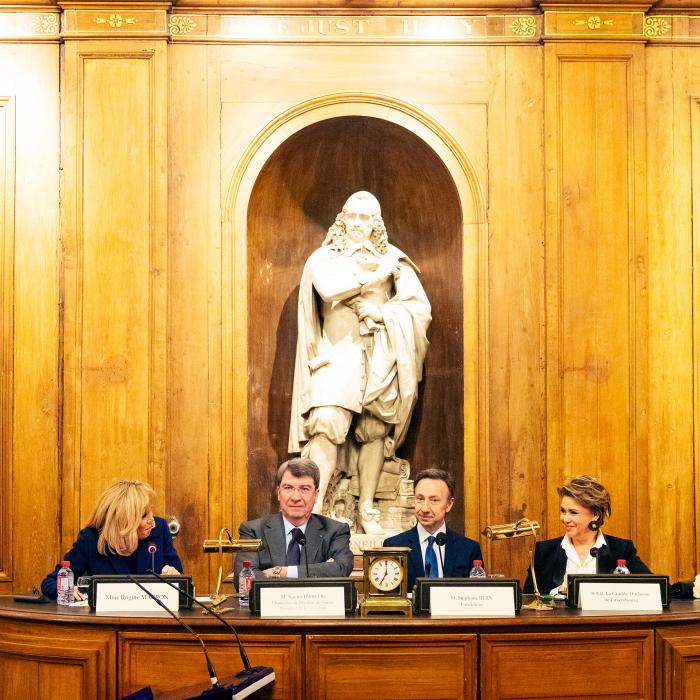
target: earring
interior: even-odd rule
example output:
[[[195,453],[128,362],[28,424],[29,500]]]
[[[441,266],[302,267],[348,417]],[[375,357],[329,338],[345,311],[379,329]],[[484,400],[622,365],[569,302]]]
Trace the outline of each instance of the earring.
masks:
[[[595,521],[591,521],[588,525],[588,528],[594,532],[598,530],[599,526],[599,521],[597,520],[593,520]]]

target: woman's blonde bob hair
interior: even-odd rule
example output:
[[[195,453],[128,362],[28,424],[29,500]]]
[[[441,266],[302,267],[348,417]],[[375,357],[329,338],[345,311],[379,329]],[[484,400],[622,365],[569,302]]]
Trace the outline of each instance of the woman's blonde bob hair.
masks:
[[[594,477],[587,475],[580,475],[570,479],[556,490],[560,498],[567,496],[575,500],[578,504],[587,508],[593,512],[598,522],[598,527],[602,526],[607,518],[611,516],[611,503],[609,493],[603,485]]]
[[[107,488],[99,498],[94,508],[87,525],[96,529],[99,533],[97,548],[100,554],[105,554],[107,549],[121,556],[127,556],[134,552],[138,544],[137,530],[145,513],[149,511],[155,494],[150,484],[139,481],[120,481]]]

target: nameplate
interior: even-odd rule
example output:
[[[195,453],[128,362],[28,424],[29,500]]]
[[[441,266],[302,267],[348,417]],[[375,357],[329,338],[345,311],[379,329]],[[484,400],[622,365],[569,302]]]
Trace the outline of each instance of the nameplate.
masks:
[[[162,607],[137,585],[131,582],[116,583],[101,583],[96,587],[95,604],[96,612],[164,612]],[[164,583],[149,583],[141,583],[150,593],[158,598],[169,610],[178,611],[179,592],[171,587]]]
[[[481,617],[488,616],[515,616],[514,598],[512,589],[499,586],[490,586],[486,584],[482,586],[454,586],[430,587],[430,616],[468,617],[475,616]]]
[[[442,578],[434,579],[421,577],[416,579],[413,598],[415,614],[428,614],[434,616],[462,617],[489,616],[514,616],[521,607],[521,593],[519,581],[515,579],[495,578],[480,579],[472,578]]]
[[[265,588],[260,591],[260,617],[285,618],[345,617],[345,598],[343,586],[309,588],[301,587],[273,587]]]
[[[597,583],[588,582],[580,584],[579,599],[581,609],[591,611],[615,611],[662,612],[662,604],[659,584],[652,583],[626,582],[605,582]]]

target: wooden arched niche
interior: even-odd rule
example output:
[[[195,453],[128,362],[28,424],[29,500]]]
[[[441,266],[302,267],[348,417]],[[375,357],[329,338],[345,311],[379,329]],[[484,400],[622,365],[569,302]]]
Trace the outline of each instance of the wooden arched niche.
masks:
[[[288,458],[287,448],[297,329],[298,285],[305,260],[321,243],[349,194],[366,189],[378,197],[391,242],[408,254],[421,270],[421,279],[432,305],[433,314],[423,382],[407,440],[397,453],[410,461],[413,471],[430,467],[445,468],[454,474],[459,492],[449,521],[456,530],[463,531],[463,400],[462,217],[459,196],[452,177],[434,150],[414,133],[395,123],[368,116],[341,116],[320,121],[295,132],[272,153],[258,175],[250,197],[247,217],[248,323],[248,516],[254,518],[274,508],[274,467]]]

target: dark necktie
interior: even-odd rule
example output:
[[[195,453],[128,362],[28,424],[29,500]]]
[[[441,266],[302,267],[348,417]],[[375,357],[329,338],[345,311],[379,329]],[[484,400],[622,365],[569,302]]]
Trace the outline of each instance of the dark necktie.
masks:
[[[434,548],[435,536],[430,535],[427,540],[427,544],[425,558],[425,571],[427,577],[434,578],[438,578],[439,574],[436,553]]]
[[[302,533],[300,529],[295,527],[291,531],[292,536],[288,546],[286,560],[287,565],[299,565],[301,561],[301,552],[298,540]]]

